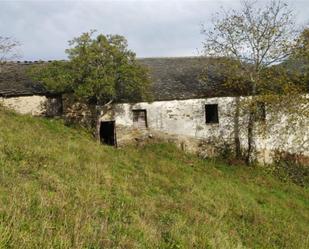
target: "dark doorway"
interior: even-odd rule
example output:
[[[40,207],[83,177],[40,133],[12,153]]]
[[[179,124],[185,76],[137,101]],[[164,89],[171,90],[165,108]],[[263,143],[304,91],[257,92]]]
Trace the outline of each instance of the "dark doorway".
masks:
[[[116,144],[115,124],[115,121],[104,121],[106,122],[101,122],[100,129],[100,137],[101,143],[107,144],[108,145],[115,146]]]

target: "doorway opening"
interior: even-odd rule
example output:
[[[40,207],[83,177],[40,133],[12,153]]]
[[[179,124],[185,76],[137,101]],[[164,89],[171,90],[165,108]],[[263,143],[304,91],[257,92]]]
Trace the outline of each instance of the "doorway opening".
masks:
[[[116,138],[115,125],[115,121],[103,121],[105,122],[101,122],[100,129],[100,139],[101,143],[108,144],[106,145],[116,146]]]

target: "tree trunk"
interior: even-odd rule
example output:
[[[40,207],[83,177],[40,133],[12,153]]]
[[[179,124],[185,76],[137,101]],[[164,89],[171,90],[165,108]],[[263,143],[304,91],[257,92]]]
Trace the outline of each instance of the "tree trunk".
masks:
[[[257,84],[257,79],[260,77],[253,77],[252,73],[251,75],[252,85],[252,96],[251,102],[249,105],[249,117],[247,129],[247,143],[248,149],[247,147],[246,163],[248,166],[251,162],[253,149],[254,136],[253,132],[254,130],[255,114],[256,108],[255,103],[255,99]]]
[[[99,111],[97,109],[97,114],[95,118],[96,122],[95,129],[95,139],[98,141],[100,141],[100,124],[101,124],[100,120],[100,116],[101,116]]]
[[[241,157],[241,149],[240,145],[239,130],[239,124],[240,106],[240,97],[236,97],[235,101],[236,101],[234,117],[234,135],[235,151],[235,155],[237,159],[240,159]]]
[[[252,111],[250,111],[248,124],[247,131],[247,143],[248,149],[247,147],[246,164],[250,165],[252,156],[253,148],[253,138],[254,120],[254,112]]]
[[[100,111],[98,107],[98,105],[94,104],[89,104],[90,115],[88,118],[90,122],[89,123],[89,127],[94,138],[98,141],[100,140],[100,136],[99,132],[100,128],[100,115],[101,117]]]

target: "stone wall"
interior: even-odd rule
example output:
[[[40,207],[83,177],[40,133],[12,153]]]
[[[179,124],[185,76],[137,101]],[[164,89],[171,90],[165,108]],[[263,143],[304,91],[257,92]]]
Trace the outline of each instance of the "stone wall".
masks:
[[[92,106],[82,101],[71,94],[65,94],[62,96],[63,106],[63,116],[66,121],[67,122],[71,124],[78,124],[88,129],[89,130],[93,130],[96,124],[97,115],[96,114],[96,110],[95,106]]]
[[[0,98],[0,104],[21,114],[30,114],[36,116],[42,116],[40,115],[49,116],[56,116],[61,115],[62,109],[62,104],[61,97],[50,97],[35,95],[31,96],[24,96],[4,98]]]
[[[145,102],[133,104],[115,104],[108,110],[102,111],[100,121],[114,120],[116,124],[116,129],[117,143],[119,146],[131,143],[140,143],[144,141],[162,140],[176,143],[179,147],[186,151],[197,153],[205,157],[211,157],[223,151],[233,149],[234,143],[234,118],[235,98],[231,97],[222,97],[218,98],[197,99],[164,101],[157,101],[150,103]],[[309,122],[303,123],[290,127],[291,131],[287,132],[285,125],[286,121],[283,115],[276,125],[271,128],[267,134],[259,135],[255,136],[256,151],[255,156],[258,161],[264,163],[271,163],[274,154],[277,150],[309,156]],[[147,111],[147,118],[148,128],[143,130],[134,128],[133,121],[133,110],[144,109]],[[205,115],[205,104],[218,104],[219,123],[210,124],[206,124]],[[241,129],[240,134],[242,148],[246,148],[246,130]],[[239,121],[244,125],[246,121],[245,116]]]

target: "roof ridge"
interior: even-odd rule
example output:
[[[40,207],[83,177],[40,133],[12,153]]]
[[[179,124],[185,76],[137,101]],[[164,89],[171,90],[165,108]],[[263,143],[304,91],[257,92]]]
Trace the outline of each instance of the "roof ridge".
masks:
[[[208,58],[205,56],[165,56],[167,57],[163,56],[160,56],[156,57],[137,57],[137,59],[191,59],[204,58]]]
[[[33,64],[38,64],[47,63],[59,61],[67,61],[65,60],[26,60],[22,61],[19,60],[15,61],[10,61],[6,63],[9,64],[20,64],[24,65]]]
[[[194,59],[205,58],[209,58],[205,56],[159,56],[157,57],[139,57],[135,58],[138,60],[153,59]],[[55,60],[42,60],[38,59],[40,60],[22,60],[24,61],[19,60],[15,61],[10,61],[6,63],[10,64],[8,63],[19,64],[34,64],[47,63],[59,61],[68,61],[63,59]]]

